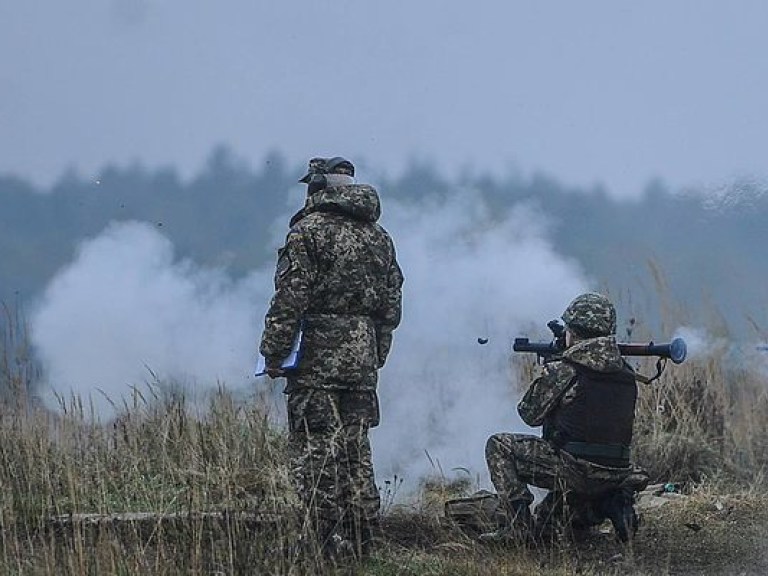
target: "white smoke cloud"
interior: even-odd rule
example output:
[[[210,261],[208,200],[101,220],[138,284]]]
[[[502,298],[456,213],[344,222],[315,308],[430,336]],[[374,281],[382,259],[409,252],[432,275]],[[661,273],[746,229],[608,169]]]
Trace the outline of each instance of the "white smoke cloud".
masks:
[[[674,337],[682,338],[686,344],[687,353],[686,360],[697,360],[706,358],[725,351],[729,345],[726,339],[715,337],[706,330],[700,327],[682,326],[675,330]]]
[[[200,268],[188,261],[175,262],[171,242],[147,223],[130,222],[110,225],[101,235],[82,244],[74,261],[61,271],[50,284],[32,317],[32,340],[46,369],[50,388],[45,398],[52,407],[57,404],[56,395],[69,399],[73,393],[92,403],[98,415],[108,419],[114,412],[111,405],[130,395],[132,386],[142,387],[156,375],[158,379],[183,383],[190,389],[200,386],[210,388],[221,382],[237,386],[246,381],[252,366],[255,342],[254,325],[268,295],[269,282],[264,272],[258,272],[239,282],[233,282],[221,270]]]
[[[685,340],[687,347],[687,355],[686,362],[704,362],[715,359],[724,371],[736,371],[754,375],[760,380],[768,377],[768,345],[763,341],[734,339],[715,335],[703,328],[686,326],[678,328],[675,332],[675,337],[680,337]]]
[[[528,430],[516,414],[517,390],[510,364],[512,340],[534,325],[546,332],[545,322],[560,315],[571,299],[589,286],[578,266],[560,256],[546,239],[543,219],[524,206],[518,206],[503,222],[494,222],[494,217],[470,193],[441,202],[437,201],[414,207],[385,204],[386,225],[394,237],[405,276],[403,323],[396,332],[392,356],[380,375],[382,425],[371,433],[378,475],[400,477],[408,482],[428,474],[454,475],[452,469],[463,468],[482,481],[486,476],[484,450],[487,437],[496,432]],[[487,344],[480,345],[477,338],[488,338]]]
[[[385,224],[394,237],[405,276],[403,325],[396,331],[393,352],[379,379],[383,422],[372,433],[375,464],[380,481],[396,474],[411,483],[425,475],[461,467],[485,481],[484,443],[494,432],[527,430],[516,414],[517,388],[510,365],[512,339],[536,326],[540,337],[546,336],[545,322],[559,315],[572,298],[589,287],[578,265],[561,257],[547,239],[544,219],[527,207],[519,206],[501,221],[468,192],[464,196],[406,206],[384,199]],[[102,234],[83,243],[75,259],[50,283],[32,318],[32,338],[46,369],[51,390],[65,396],[74,393],[92,399],[103,419],[113,415],[105,395],[114,401],[151,378],[147,366],[160,378],[208,388],[221,381],[231,388],[246,390],[267,386],[266,379],[254,382],[250,375],[265,310],[271,295],[272,264],[240,281],[232,281],[222,270],[208,269],[174,259],[172,243],[148,223],[111,224]],[[489,339],[481,346],[477,338]]]

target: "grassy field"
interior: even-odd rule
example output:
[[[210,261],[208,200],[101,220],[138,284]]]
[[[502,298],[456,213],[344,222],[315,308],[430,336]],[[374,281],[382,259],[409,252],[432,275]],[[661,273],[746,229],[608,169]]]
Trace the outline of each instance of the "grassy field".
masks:
[[[96,424],[79,398],[63,399],[56,414],[36,405],[30,391],[38,372],[27,349],[23,321],[6,309],[0,373],[3,406],[0,412],[0,574],[275,574],[466,575],[499,574],[554,575],[581,574],[768,574],[768,488],[764,475],[768,458],[768,394],[763,375],[748,370],[728,368],[724,356],[713,355],[668,370],[658,383],[642,387],[636,426],[635,456],[656,481],[680,482],[684,496],[663,507],[645,510],[640,530],[630,545],[619,545],[608,531],[599,531],[583,542],[564,540],[532,550],[489,548],[445,523],[441,503],[467,489],[465,485],[430,479],[414,502],[388,506],[384,520],[384,536],[374,556],[361,565],[337,567],[298,558],[291,547],[304,524],[287,478],[284,431],[274,428],[258,400],[238,403],[224,387],[213,394],[207,406],[193,408],[181,397],[151,386],[134,392],[133,401],[122,406],[117,420]]]

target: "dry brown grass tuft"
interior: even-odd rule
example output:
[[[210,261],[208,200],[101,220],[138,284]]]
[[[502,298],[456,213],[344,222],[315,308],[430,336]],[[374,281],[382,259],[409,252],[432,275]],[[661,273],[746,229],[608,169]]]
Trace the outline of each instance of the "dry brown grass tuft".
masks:
[[[714,477],[741,485],[749,485],[768,465],[768,399],[765,383],[758,373],[745,370],[727,369],[724,358],[710,358],[703,360],[693,360],[682,365],[669,367],[661,379],[640,389],[635,432],[634,451],[637,461],[648,469],[654,480],[698,481]]]
[[[257,405],[237,405],[224,389],[218,390],[204,413],[193,417],[182,397],[159,402],[138,400],[113,421],[103,424],[88,419],[78,401],[68,404],[58,416],[39,408],[0,411],[0,523],[3,533],[0,572],[49,573],[208,573],[212,572],[239,573],[260,565],[268,571],[280,571],[294,565],[289,545],[301,531],[301,519],[295,511],[285,469],[284,439]],[[107,516],[100,522],[80,521],[82,513]],[[152,518],[124,517],[127,512],[152,512]],[[205,513],[211,511],[225,512],[220,518]]]
[[[4,393],[0,421],[0,574],[255,574],[486,575],[762,573],[768,569],[764,543],[768,537],[768,489],[764,478],[768,459],[768,396],[763,378],[749,370],[729,368],[726,357],[718,356],[669,367],[660,381],[641,387],[634,447],[636,458],[659,481],[685,481],[687,497],[678,505],[647,512],[636,540],[627,548],[605,533],[586,543],[561,542],[537,550],[491,549],[445,525],[440,517],[444,500],[473,491],[468,479],[447,480],[441,475],[424,480],[421,499],[408,508],[394,504],[398,482],[382,487],[385,505],[384,538],[377,554],[365,564],[351,568],[332,566],[318,559],[315,549],[299,557],[295,544],[305,530],[288,478],[284,436],[257,400],[239,403],[222,387],[213,395],[204,410],[193,409],[180,394],[165,394],[153,386],[136,393],[113,421],[98,424],[89,417],[90,409],[77,398],[64,402],[56,414],[34,404],[29,393],[36,369],[29,354],[23,322],[6,308],[3,318],[4,335],[0,368]],[[112,515],[130,512],[151,513],[114,519]],[[521,366],[529,380],[531,364]],[[96,520],[79,514],[105,515]]]

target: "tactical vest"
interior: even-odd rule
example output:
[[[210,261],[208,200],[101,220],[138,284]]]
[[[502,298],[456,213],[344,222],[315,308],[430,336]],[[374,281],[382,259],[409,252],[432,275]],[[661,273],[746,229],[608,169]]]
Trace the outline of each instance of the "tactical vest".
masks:
[[[568,403],[562,404],[548,420],[546,436],[560,447],[576,456],[601,464],[623,466],[629,463],[629,448],[631,443],[637,390],[634,372],[627,364],[623,370],[615,372],[598,372],[574,363],[577,374],[570,390]]]

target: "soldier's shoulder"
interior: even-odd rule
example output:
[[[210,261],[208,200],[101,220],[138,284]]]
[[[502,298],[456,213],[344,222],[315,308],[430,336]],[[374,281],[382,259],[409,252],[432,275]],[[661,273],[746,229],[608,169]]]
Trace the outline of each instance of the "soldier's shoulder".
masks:
[[[311,233],[323,225],[325,219],[323,213],[318,212],[314,212],[306,215],[299,221],[294,224],[290,229],[289,234],[301,235]]]
[[[570,362],[563,360],[556,360],[546,364],[544,368],[544,373],[547,378],[553,381],[567,381],[573,378],[577,373],[575,366]]]

